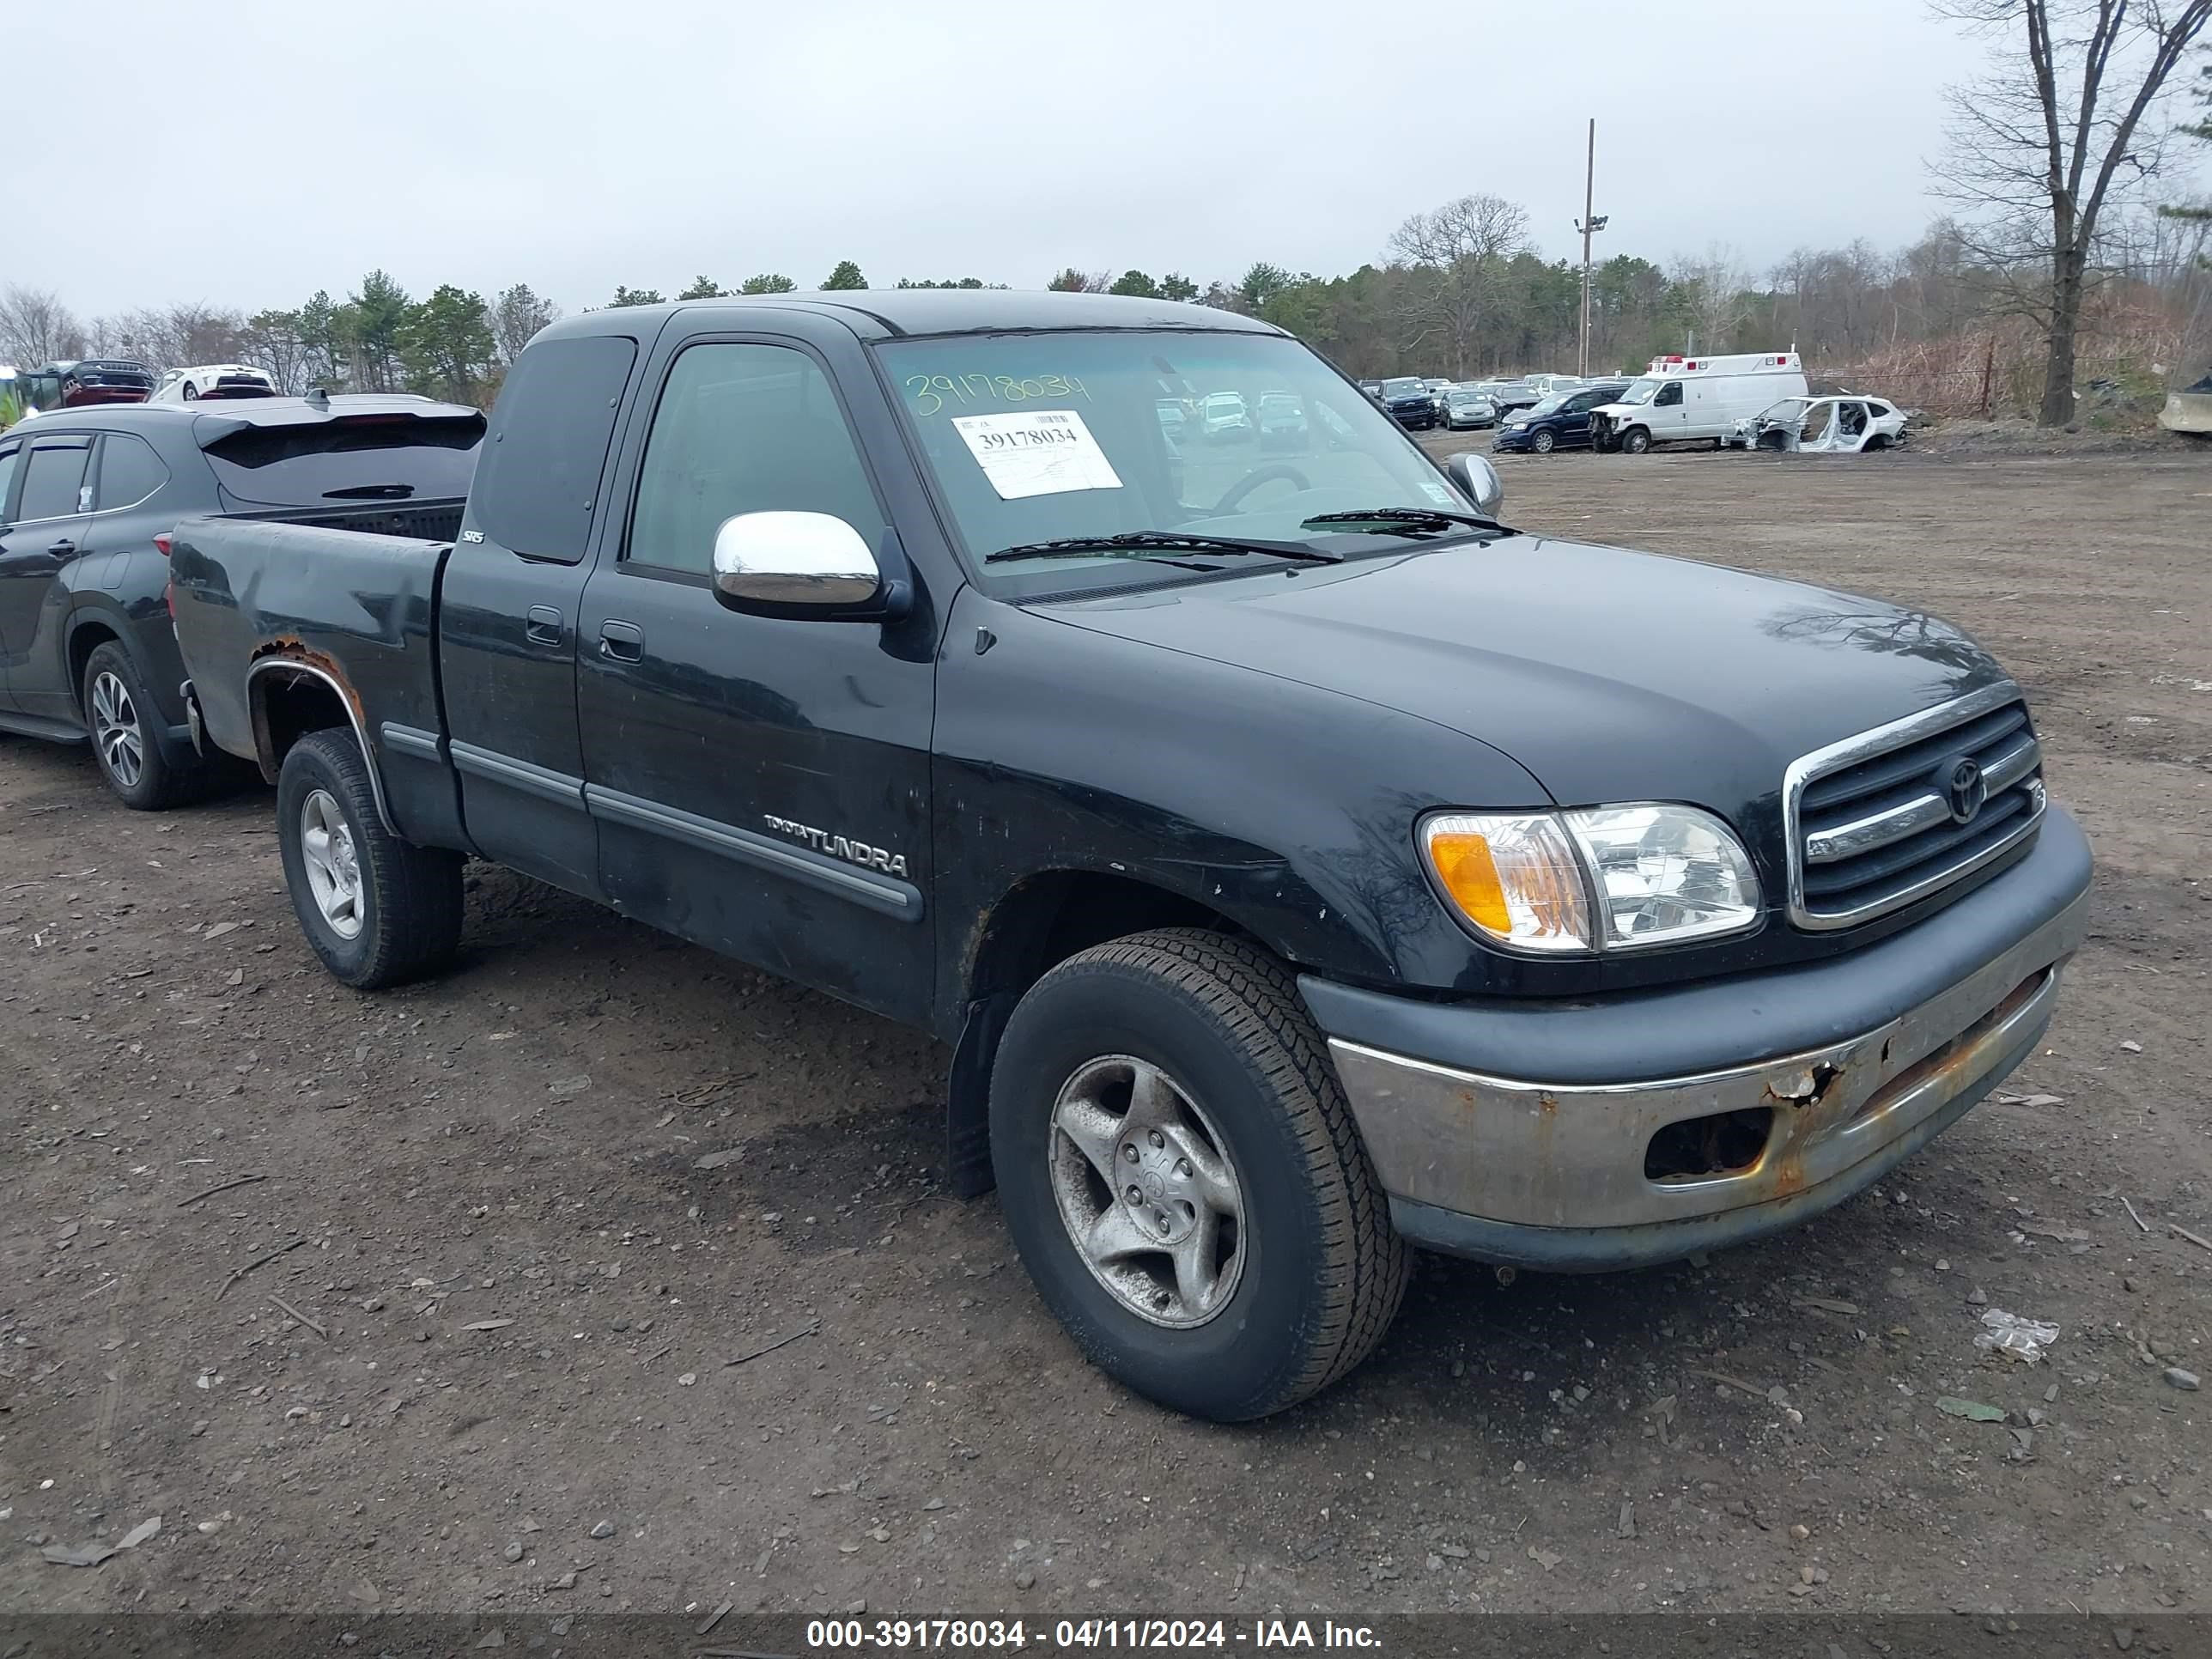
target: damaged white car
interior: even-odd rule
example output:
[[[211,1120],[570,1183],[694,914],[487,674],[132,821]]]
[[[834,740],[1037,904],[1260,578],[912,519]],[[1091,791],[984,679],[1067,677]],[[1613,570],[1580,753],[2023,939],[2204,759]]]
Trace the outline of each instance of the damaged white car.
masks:
[[[1857,453],[1899,447],[1905,444],[1910,414],[1885,400],[1866,396],[1844,395],[1825,397],[1788,397],[1753,416],[1738,421],[1724,443],[1735,448],[1834,453]]]

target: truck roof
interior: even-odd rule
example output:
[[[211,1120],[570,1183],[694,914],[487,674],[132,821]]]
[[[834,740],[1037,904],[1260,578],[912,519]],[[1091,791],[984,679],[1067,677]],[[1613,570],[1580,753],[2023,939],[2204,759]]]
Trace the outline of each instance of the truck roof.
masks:
[[[995,289],[908,289],[788,293],[671,302],[659,306],[605,308],[561,320],[550,326],[543,338],[656,332],[659,325],[678,312],[706,310],[797,310],[839,317],[865,338],[1074,329],[1189,330],[1282,333],[1271,325],[1233,312],[1192,304],[1107,295]]]

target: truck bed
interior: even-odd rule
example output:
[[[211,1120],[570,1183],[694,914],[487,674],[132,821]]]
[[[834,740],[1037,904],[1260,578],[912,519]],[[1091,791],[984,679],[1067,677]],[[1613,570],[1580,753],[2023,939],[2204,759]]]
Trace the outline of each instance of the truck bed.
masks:
[[[283,507],[224,515],[234,520],[260,523],[277,523],[338,531],[449,543],[458,538],[466,498],[455,497],[415,501],[333,503],[321,507]]]
[[[434,624],[439,575],[459,530],[463,502],[455,501],[354,505],[184,520],[173,533],[171,558],[172,602],[179,646],[209,742],[248,759],[258,754],[251,686],[257,673],[276,671],[325,679],[343,701],[363,742],[380,750],[383,724],[441,733]],[[378,710],[379,731],[366,729],[362,708]]]

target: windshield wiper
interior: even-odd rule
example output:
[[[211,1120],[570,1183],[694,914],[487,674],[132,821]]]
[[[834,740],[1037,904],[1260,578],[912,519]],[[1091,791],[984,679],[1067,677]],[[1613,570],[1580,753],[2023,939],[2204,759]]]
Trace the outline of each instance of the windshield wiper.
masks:
[[[1167,531],[1139,531],[1106,535],[1068,538],[1005,548],[984,556],[986,563],[1021,558],[1077,556],[1103,552],[1170,550],[1263,554],[1303,562],[1340,562],[1344,556],[1302,544],[1228,538]]]
[[[1507,528],[1492,520],[1477,515],[1431,507],[1410,506],[1328,513],[1302,520],[1302,527],[1322,526],[1364,524],[1406,526],[1417,533],[1432,533],[1460,526],[1502,532]]]

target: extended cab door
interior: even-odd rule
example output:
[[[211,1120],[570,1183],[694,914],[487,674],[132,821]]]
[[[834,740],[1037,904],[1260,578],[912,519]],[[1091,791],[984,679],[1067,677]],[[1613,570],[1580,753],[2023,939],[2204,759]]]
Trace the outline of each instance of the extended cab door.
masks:
[[[585,807],[575,692],[578,617],[604,471],[640,346],[625,335],[540,339],[523,351],[504,386],[484,440],[460,534],[441,580],[437,631],[442,703],[469,842],[483,856],[586,896],[599,896],[596,831]],[[428,751],[422,763],[434,765],[438,735],[385,727],[379,739],[395,766]]]
[[[627,914],[769,970],[904,1020],[925,1021],[932,1004],[928,788],[936,638],[925,599],[903,621],[861,623],[762,617],[726,609],[711,585],[712,553],[720,525],[738,514],[791,510],[833,514],[855,527],[887,567],[902,566],[889,502],[916,489],[889,408],[855,338],[842,324],[791,313],[765,329],[741,313],[679,313],[649,367],[613,503],[625,514],[619,546],[605,547],[583,596],[578,690],[587,801],[597,824],[604,893]]]

